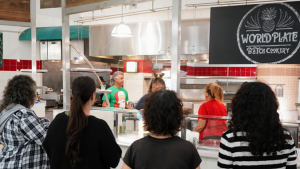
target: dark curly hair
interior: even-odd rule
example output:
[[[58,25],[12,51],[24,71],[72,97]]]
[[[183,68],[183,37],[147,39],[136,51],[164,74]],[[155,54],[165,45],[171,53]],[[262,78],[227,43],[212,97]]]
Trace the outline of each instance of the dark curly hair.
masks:
[[[286,148],[287,145],[286,136],[283,132],[287,131],[280,122],[279,115],[277,112],[279,105],[276,97],[274,93],[271,88],[267,85],[263,83],[259,82],[252,82],[244,85],[239,89],[232,101],[232,118],[230,119],[228,128],[234,133],[234,139],[238,138],[236,134],[239,130],[246,133],[246,137],[249,142],[249,149],[252,154],[256,156],[261,156],[265,153],[274,155],[278,154],[276,152]]]
[[[145,102],[144,117],[144,121],[147,131],[156,135],[161,135],[166,136],[168,135],[175,136],[182,126],[183,115],[183,111],[182,107],[183,105],[180,99],[177,97],[175,92],[167,90],[161,90],[154,93],[147,97]]]
[[[8,105],[12,104],[13,103],[22,105],[27,108],[31,108],[34,104],[36,95],[36,83],[30,76],[24,75],[16,75],[10,80],[9,81],[3,93],[3,99],[1,102],[0,108],[0,112],[1,112],[8,107]]]

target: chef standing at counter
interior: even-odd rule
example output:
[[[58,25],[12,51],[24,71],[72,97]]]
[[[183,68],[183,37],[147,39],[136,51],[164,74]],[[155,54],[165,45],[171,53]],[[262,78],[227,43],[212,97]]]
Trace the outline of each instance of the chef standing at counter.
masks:
[[[198,115],[207,116],[227,116],[227,112],[226,108],[222,102],[223,102],[223,90],[220,86],[215,83],[211,83],[207,85],[206,85],[204,89],[204,93],[206,102],[201,105],[198,112]],[[197,125],[195,129],[195,131],[200,133],[199,140],[216,139],[221,139],[222,134],[228,129],[226,125],[226,121],[224,120],[216,119],[212,119],[200,118]]]
[[[127,109],[132,109],[132,107],[127,104],[128,98],[128,94],[127,90],[122,87],[124,81],[124,77],[123,72],[118,71],[113,73],[112,78],[113,82],[113,86],[107,89],[108,90],[112,90],[112,92],[111,93],[107,93],[107,96],[109,100],[110,106],[111,107]],[[103,99],[102,107],[108,107],[105,96],[103,96],[102,101]]]

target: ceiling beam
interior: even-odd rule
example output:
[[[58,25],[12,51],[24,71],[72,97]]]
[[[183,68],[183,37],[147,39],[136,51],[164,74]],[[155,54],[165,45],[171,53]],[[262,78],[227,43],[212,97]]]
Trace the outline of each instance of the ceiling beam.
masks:
[[[22,22],[14,21],[0,20],[0,25],[16,26],[25,27],[31,27],[31,23],[29,22]]]
[[[69,14],[69,15],[78,13],[87,12],[91,11],[98,10],[115,7],[125,5],[135,4],[140,3],[151,1],[153,0],[110,0],[108,1],[107,1],[95,3],[84,5],[74,7],[66,8],[65,9],[65,14]]]

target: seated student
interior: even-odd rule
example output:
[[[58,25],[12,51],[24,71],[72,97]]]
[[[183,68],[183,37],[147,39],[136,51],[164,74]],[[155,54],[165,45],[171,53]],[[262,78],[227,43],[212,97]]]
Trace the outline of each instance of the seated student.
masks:
[[[36,82],[30,77],[26,75],[17,75],[10,80],[5,88],[3,95],[3,99],[0,106],[0,143],[4,146],[0,153],[0,168],[3,169],[47,169],[50,167],[48,158],[46,153],[42,146],[44,140],[50,123],[48,119],[38,117],[33,110],[29,109],[34,105],[36,98]]]
[[[239,89],[232,101],[232,117],[229,123],[228,130],[222,135],[218,161],[219,168],[268,168],[272,169],[276,168],[297,169],[296,158],[297,158],[294,141],[289,132],[284,128],[280,122],[279,115],[277,112],[279,105],[276,96],[270,87],[264,83],[256,82],[252,82],[244,85]]]
[[[106,122],[102,120],[90,115],[90,109],[95,100],[96,95],[95,91],[96,87],[93,79],[87,76],[85,77],[82,76],[75,79],[72,84],[72,94],[73,98],[71,104],[70,112],[64,112],[57,115],[51,124],[48,131],[47,136],[43,144],[44,148],[49,156],[51,169],[108,169],[111,167],[116,167],[120,160],[122,151],[116,142],[111,130]]]
[[[180,99],[178,99],[175,92],[166,90],[160,90],[147,97],[144,108],[144,118],[145,126],[150,133],[150,135],[134,142],[128,149],[125,155],[122,169],[200,169],[201,159],[198,152],[193,144],[176,136],[176,133],[179,131],[182,124],[183,116],[182,103]]]

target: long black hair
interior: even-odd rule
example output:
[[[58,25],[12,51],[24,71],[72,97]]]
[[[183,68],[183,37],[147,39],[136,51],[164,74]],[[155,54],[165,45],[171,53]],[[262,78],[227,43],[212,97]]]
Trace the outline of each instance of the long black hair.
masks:
[[[0,112],[1,112],[8,107],[8,105],[12,104],[13,103],[22,105],[27,108],[31,108],[34,105],[36,93],[36,83],[30,76],[24,75],[16,75],[10,80],[9,81],[3,93],[3,99],[1,102],[0,108]]]
[[[280,122],[279,115],[277,112],[279,105],[276,97],[274,93],[271,88],[267,85],[263,83],[259,82],[252,82],[244,85],[239,89],[232,101],[232,118],[229,122],[229,129],[233,131],[234,135],[234,139],[237,138],[236,132],[240,131],[245,132],[247,140],[249,141],[249,149],[252,154],[256,156],[261,156],[265,153],[274,155],[278,154],[276,152],[281,150],[285,148],[287,144],[287,138],[284,132],[286,131]]]
[[[72,94],[73,96],[71,104],[69,120],[67,130],[67,137],[66,150],[65,154],[67,158],[73,166],[81,162],[80,153],[80,148],[83,131],[83,129],[87,126],[88,122],[88,120],[84,112],[83,111],[83,105],[89,101],[95,91],[96,88],[95,83],[93,79],[87,76],[83,77],[83,76],[75,79],[72,84]]]

